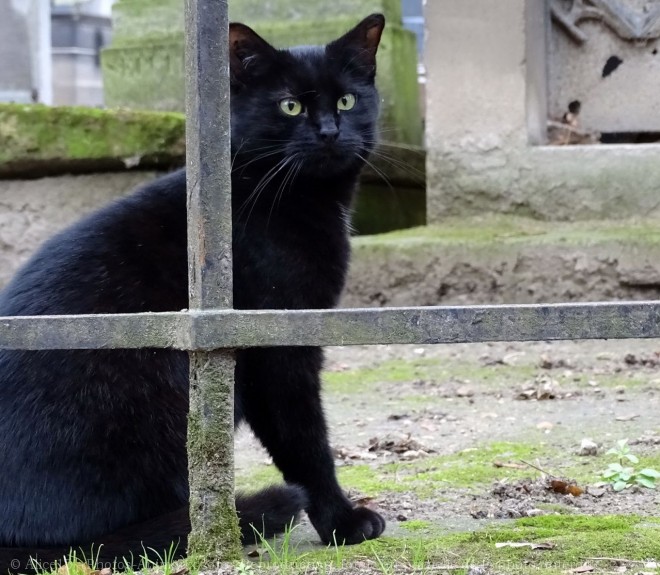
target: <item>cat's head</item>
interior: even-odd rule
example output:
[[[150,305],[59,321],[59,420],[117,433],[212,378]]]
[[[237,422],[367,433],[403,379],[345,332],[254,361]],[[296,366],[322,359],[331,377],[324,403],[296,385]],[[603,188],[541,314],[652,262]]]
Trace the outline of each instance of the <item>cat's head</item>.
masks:
[[[357,171],[373,148],[376,139],[379,98],[375,86],[376,54],[385,22],[383,15],[372,14],[343,36],[325,46],[304,46],[282,50],[274,48],[251,29],[243,24],[231,24],[229,33],[232,98],[232,152],[239,155],[234,166],[250,164],[279,168],[284,174],[291,168],[307,174],[328,177]]]

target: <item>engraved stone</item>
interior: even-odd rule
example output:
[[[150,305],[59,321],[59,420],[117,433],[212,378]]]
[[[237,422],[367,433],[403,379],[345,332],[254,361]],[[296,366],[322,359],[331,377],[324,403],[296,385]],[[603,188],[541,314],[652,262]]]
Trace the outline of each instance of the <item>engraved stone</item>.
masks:
[[[230,19],[250,24],[261,35],[278,47],[322,43],[335,39],[371,12],[383,12],[388,20],[378,54],[378,86],[382,96],[381,125],[387,130],[385,139],[416,145],[421,143],[423,130],[418,96],[416,39],[413,33],[403,28],[400,0],[336,0],[331,3],[321,0],[298,2],[291,0],[235,0],[230,3]],[[120,0],[113,8],[113,41],[111,47],[103,52],[102,61],[106,102],[110,107],[184,111],[183,66],[183,0]]]
[[[550,35],[549,58],[549,114],[551,119],[559,120],[566,114],[570,105],[579,102],[580,112],[578,120],[580,129],[586,132],[619,133],[660,132],[660,54],[660,0],[550,0],[550,9],[553,21]]]

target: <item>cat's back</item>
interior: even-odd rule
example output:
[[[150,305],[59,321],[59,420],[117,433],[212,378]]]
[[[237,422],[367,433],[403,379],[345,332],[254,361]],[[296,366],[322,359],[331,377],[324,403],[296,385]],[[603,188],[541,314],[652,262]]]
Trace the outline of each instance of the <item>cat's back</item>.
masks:
[[[108,532],[121,526],[182,505],[187,497],[185,454],[185,419],[187,411],[187,355],[183,352],[144,349],[140,350],[0,350],[0,517],[0,545],[57,545]],[[44,244],[0,294],[0,316],[23,315],[111,313],[176,310],[187,306],[186,212],[185,173],[178,172],[155,181],[69,227]]]
[[[44,243],[0,293],[0,315],[27,315],[136,312],[174,310],[180,301],[167,303],[165,291],[177,291],[186,295],[186,285],[175,288],[186,272],[185,172],[178,171],[149,183],[131,194],[82,219]]]

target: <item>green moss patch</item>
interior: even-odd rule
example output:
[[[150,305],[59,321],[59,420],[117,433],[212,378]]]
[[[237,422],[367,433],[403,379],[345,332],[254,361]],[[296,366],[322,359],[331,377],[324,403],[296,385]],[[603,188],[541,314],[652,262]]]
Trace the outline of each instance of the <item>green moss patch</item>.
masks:
[[[440,224],[403,230],[371,236],[363,236],[355,240],[355,247],[397,246],[402,250],[417,249],[421,246],[474,244],[489,245],[493,243],[504,244],[527,244],[541,245],[545,244],[592,245],[603,241],[616,242],[626,241],[628,242],[660,244],[660,228],[655,221],[632,220],[628,221],[590,221],[574,223],[566,222],[551,222],[513,216],[495,214],[483,217],[449,218]]]
[[[288,557],[287,572],[293,574],[312,573],[360,573],[443,572],[442,565],[450,572],[466,575],[471,567],[486,566],[489,571],[504,575],[554,575],[574,569],[587,562],[606,570],[616,565],[615,561],[594,562],[588,558],[607,557],[630,563],[635,569],[653,573],[658,571],[650,566],[640,569],[645,563],[657,558],[660,551],[660,526],[651,525],[634,516],[606,516],[598,517],[576,516],[554,516],[525,519],[492,525],[478,532],[451,534],[425,533],[416,529],[408,536],[382,538],[351,547],[335,546]],[[264,562],[262,566],[255,565],[257,574],[269,564]],[[508,544],[529,544],[517,548]]]
[[[0,104],[0,141],[4,142],[0,150],[0,177],[21,175],[34,176],[60,172],[72,166],[82,169],[87,165],[94,169],[139,166],[167,166],[182,162],[185,152],[185,124],[183,115],[172,113],[159,113],[72,107],[52,107],[37,105]]]
[[[488,385],[520,383],[532,378],[538,370],[537,366],[531,364],[514,366],[502,365],[482,366],[478,364],[431,358],[386,361],[370,367],[344,371],[327,371],[322,375],[327,392],[344,394],[370,392],[380,383],[395,383],[425,380],[443,383],[454,381],[473,381],[481,386]]]
[[[493,462],[497,460],[506,460],[531,459],[540,456],[540,446],[497,442],[479,448],[465,450],[452,455],[429,457],[419,461],[404,463],[392,463],[374,467],[367,465],[360,465],[341,467],[338,471],[341,484],[348,488],[356,489],[369,496],[377,496],[389,492],[400,492],[413,493],[422,498],[434,496],[450,487],[457,488],[481,488],[496,480],[524,478],[534,474],[533,470],[494,467]]]
[[[433,528],[433,524],[427,521],[419,520],[411,520],[401,523],[401,528],[406,531],[413,532],[427,531]]]

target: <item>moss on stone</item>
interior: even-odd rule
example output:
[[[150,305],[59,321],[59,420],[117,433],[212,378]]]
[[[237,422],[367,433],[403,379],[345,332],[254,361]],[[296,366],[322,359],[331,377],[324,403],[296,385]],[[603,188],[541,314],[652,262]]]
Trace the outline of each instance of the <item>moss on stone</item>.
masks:
[[[398,0],[366,0],[358,6],[351,0],[340,0],[332,4],[313,2],[296,3],[282,0],[263,3],[255,0],[247,0],[233,8],[232,18],[252,23],[260,35],[279,47],[322,44],[335,39],[356,25],[358,19],[373,11],[385,11],[388,20],[378,53],[379,71],[377,81],[382,96],[381,123],[389,139],[413,145],[421,145],[423,128],[419,106],[416,41],[415,35],[401,26],[401,9]],[[111,106],[129,107],[133,109],[184,110],[185,93],[183,1],[169,0],[160,4],[124,0],[116,5],[113,12],[116,31],[111,47],[103,51],[102,64],[106,101]]]
[[[631,219],[627,220],[607,220],[572,222],[551,222],[505,215],[494,214],[480,217],[450,218],[438,224],[370,236],[363,236],[355,241],[356,247],[397,245],[400,250],[412,249],[416,250],[423,246],[460,245],[508,245],[523,244],[527,245],[562,244],[570,246],[622,241],[656,245],[660,244],[660,226],[656,220]]]
[[[188,548],[208,566],[214,565],[219,560],[230,560],[240,557],[240,534],[234,501],[233,466],[233,381],[234,361],[232,355],[220,352],[191,355],[190,406],[188,421],[188,463],[189,469],[191,533],[188,539]]]
[[[118,164],[125,162],[134,165],[157,165],[181,161],[185,153],[185,125],[183,116],[175,113],[159,113],[72,107],[50,107],[39,105],[0,104],[0,141],[4,142],[0,149],[0,175],[6,175],[16,171],[20,172],[22,167],[35,169],[49,164],[72,163],[108,161]]]
[[[278,20],[283,21],[299,19],[323,21],[334,17],[338,14],[350,15],[356,19],[365,17],[371,13],[378,12],[382,13],[393,22],[401,22],[402,13],[400,0],[362,0],[358,3],[353,0],[337,0],[330,2],[323,0],[234,0],[230,4],[230,19],[237,21],[253,22]]]
[[[353,0],[337,0],[331,3],[306,0],[233,0],[229,6],[229,19],[252,25],[262,22],[305,20],[310,22],[327,20],[341,14],[352,17],[354,22],[370,13],[381,12],[393,23],[401,23],[402,13],[400,0],[362,0],[358,3]],[[180,33],[184,26],[184,0],[121,0],[113,6],[113,46],[125,45],[147,38],[157,38],[167,34]]]

